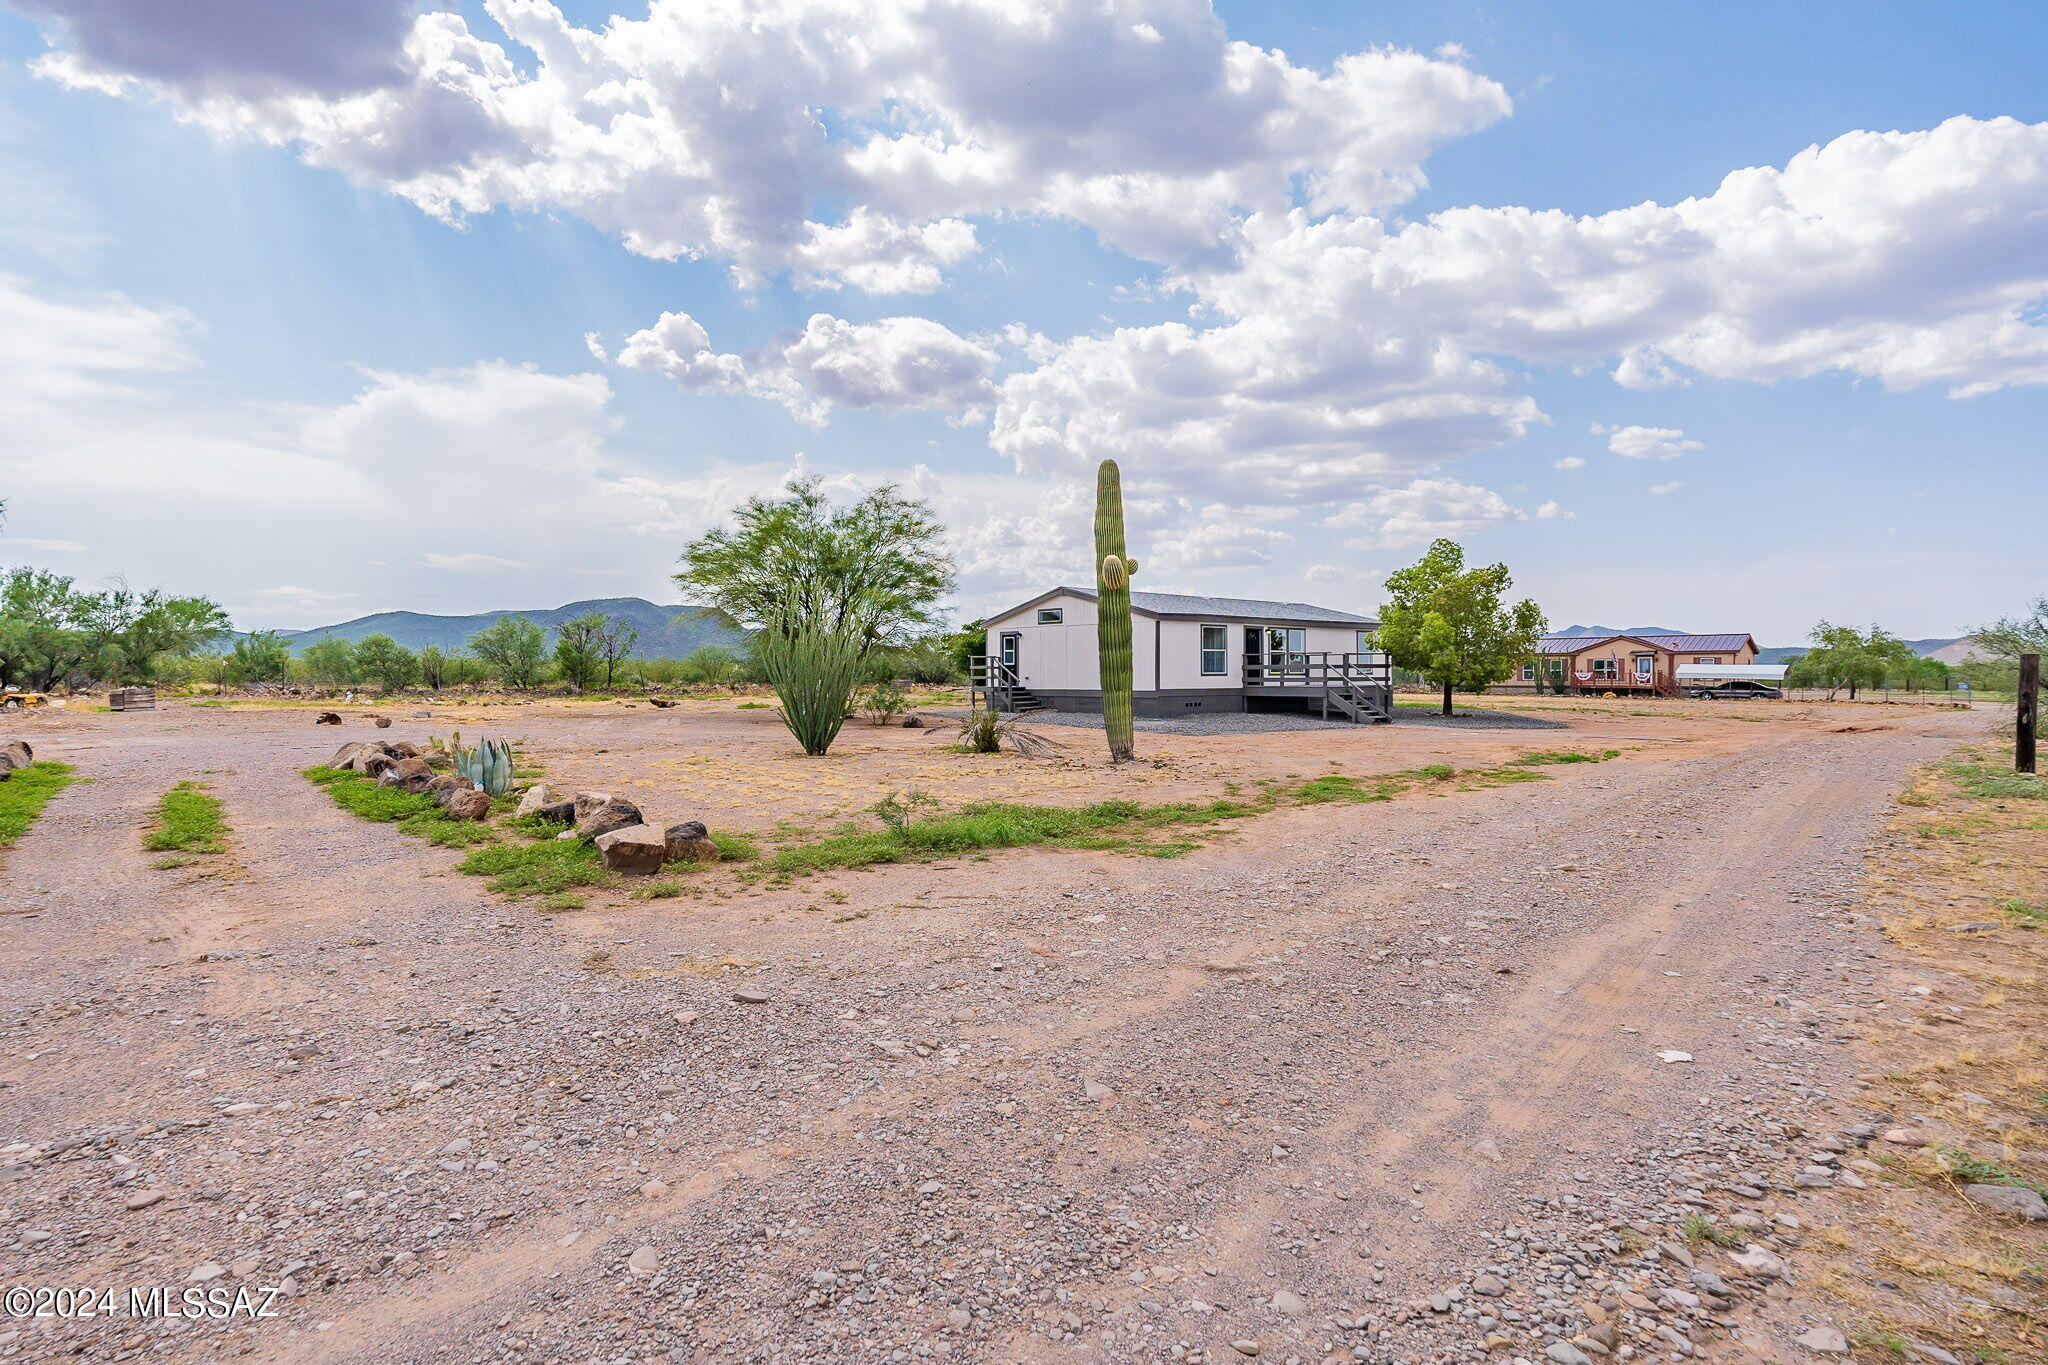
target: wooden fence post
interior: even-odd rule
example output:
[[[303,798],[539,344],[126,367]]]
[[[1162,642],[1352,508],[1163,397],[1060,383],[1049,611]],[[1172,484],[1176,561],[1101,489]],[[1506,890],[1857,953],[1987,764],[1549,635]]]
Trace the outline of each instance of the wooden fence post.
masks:
[[[2039,704],[2041,656],[2037,653],[2027,653],[2020,656],[2018,686],[2016,694],[2016,726],[2015,771],[2025,773],[2036,773],[2036,740]]]

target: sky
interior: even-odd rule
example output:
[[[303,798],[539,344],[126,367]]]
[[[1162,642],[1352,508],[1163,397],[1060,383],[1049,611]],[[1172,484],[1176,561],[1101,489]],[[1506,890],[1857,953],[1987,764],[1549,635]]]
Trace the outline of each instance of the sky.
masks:
[[[215,596],[243,628],[315,626],[387,609],[471,613],[620,595],[674,602],[677,552],[742,501],[808,472],[842,499],[890,482],[929,500],[949,530],[963,618],[1087,577],[1095,463],[1120,462],[1140,587],[1375,608],[1384,576],[1448,535],[1481,562],[1504,561],[1554,624],[1652,625],[1796,643],[1818,618],[1877,623],[1910,638],[1956,635],[2048,589],[2048,11],[2036,3],[1648,7],[1637,3],[1205,3],[1201,0],[646,0],[630,5],[385,0],[0,0],[0,562]]]

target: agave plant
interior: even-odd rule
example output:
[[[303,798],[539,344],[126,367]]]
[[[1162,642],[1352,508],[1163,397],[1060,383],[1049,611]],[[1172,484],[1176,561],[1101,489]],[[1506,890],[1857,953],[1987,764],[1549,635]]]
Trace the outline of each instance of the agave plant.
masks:
[[[459,732],[455,732],[449,748],[455,771],[492,796],[502,795],[510,789],[514,774],[514,757],[510,743],[501,740],[483,739],[472,747],[461,746]]]

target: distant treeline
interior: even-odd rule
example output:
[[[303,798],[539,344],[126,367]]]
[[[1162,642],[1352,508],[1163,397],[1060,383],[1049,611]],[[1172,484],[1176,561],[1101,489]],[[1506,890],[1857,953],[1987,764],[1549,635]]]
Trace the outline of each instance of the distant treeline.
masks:
[[[552,649],[542,628],[524,617],[507,615],[469,638],[466,650],[447,650],[431,645],[413,651],[378,633],[353,642],[336,637],[323,638],[293,653],[290,642],[274,632],[259,632],[236,639],[227,651],[196,650],[155,660],[151,678],[166,687],[291,685],[318,689],[371,688],[386,692],[476,687],[581,691],[662,687],[731,687],[768,680],[748,649],[706,644],[680,659],[639,657],[633,651],[638,631],[623,619],[592,614],[562,623]],[[964,649],[981,638],[977,630],[927,636],[877,650],[870,666],[871,681],[890,679],[938,685],[965,679]]]

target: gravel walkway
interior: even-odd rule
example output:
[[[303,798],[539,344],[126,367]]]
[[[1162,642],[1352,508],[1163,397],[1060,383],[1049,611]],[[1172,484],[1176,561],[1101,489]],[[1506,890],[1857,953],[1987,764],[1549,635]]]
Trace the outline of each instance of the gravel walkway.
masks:
[[[0,1323],[0,1358],[252,1362],[1183,1362],[1693,1362],[1732,1333],[1761,1333],[1748,1359],[1807,1360],[1769,1304],[1811,1201],[1836,1201],[1852,1174],[1800,1127],[1853,1082],[1848,1042],[1908,996],[1884,974],[1884,939],[1858,916],[1862,844],[1909,769],[1982,729],[1982,718],[1947,714],[1876,733],[1784,732],[1737,752],[1591,764],[1524,785],[1364,805],[1333,803],[1254,817],[1215,847],[1172,861],[1048,849],[751,888],[725,899],[634,902],[627,911],[554,915],[492,898],[443,851],[336,811],[296,773],[343,738],[288,721],[208,719],[180,710],[47,748],[82,771],[0,871],[0,1028],[0,1254],[9,1284],[286,1289],[273,1318],[208,1321],[113,1315]],[[206,770],[228,798],[237,871],[206,880],[150,867],[135,837],[156,792]],[[1685,1241],[1685,1216],[1712,1217],[1744,1251]]]
[[[1359,728],[1354,722],[1291,712],[1200,713],[1178,718],[1137,718],[1133,729],[1142,732],[1197,736]],[[1480,730],[1562,730],[1570,727],[1555,721],[1525,715],[1489,710],[1464,710],[1450,717],[1422,709],[1396,706],[1393,724]],[[1029,723],[1101,730],[1103,722],[1100,714],[1041,711],[1028,714]],[[965,710],[927,713],[965,717]]]

